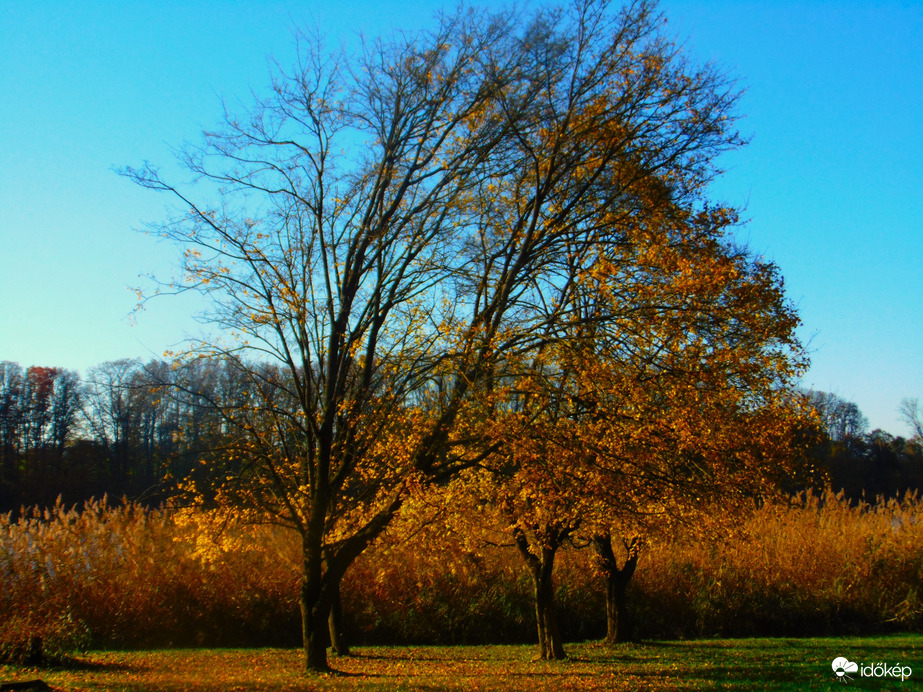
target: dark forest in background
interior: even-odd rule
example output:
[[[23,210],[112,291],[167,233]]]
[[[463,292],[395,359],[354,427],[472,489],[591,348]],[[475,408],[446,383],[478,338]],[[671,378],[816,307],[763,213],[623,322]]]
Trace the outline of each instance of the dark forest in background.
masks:
[[[220,415],[221,404],[248,399],[245,377],[231,361],[201,359],[178,367],[157,359],[147,363],[128,359],[102,363],[81,376],[76,372],[58,367],[22,366],[13,362],[0,362],[0,512],[15,511],[24,506],[50,506],[60,495],[66,506],[107,495],[114,501],[124,497],[149,506],[159,506],[174,494],[180,481],[192,477],[205,486],[211,473],[228,471],[221,457],[222,448],[235,432]],[[859,407],[830,393],[808,391],[825,429],[822,442],[813,451],[821,480],[852,498],[900,495],[907,490],[923,488],[923,441],[917,437],[906,439],[881,430],[870,431]],[[265,380],[269,385],[282,376],[267,366]],[[287,389],[279,382],[280,397]]]

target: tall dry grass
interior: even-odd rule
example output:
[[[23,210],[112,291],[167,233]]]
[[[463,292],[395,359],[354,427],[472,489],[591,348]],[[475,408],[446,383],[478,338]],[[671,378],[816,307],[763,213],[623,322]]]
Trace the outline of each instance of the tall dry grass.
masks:
[[[25,514],[20,519],[0,518],[0,658],[28,658],[39,642],[46,654],[89,645],[112,648],[202,645],[294,645],[299,642],[297,537],[270,526],[217,526],[207,512],[151,511],[99,501],[78,509],[61,506]],[[801,495],[789,504],[764,507],[742,522],[740,531],[721,540],[654,540],[642,556],[630,594],[638,634],[647,637],[834,634],[923,628],[923,528],[920,497],[853,506],[840,495]],[[468,643],[530,641],[534,634],[531,586],[514,548],[496,548],[473,554],[446,537],[421,536],[409,541],[386,537],[360,558],[348,574],[342,590],[349,637],[355,642]],[[566,639],[598,638],[605,632],[602,584],[589,550],[563,550],[556,569],[558,605]]]
[[[917,494],[871,503],[851,503],[843,495],[829,492],[799,494],[788,504],[767,505],[742,522],[739,533],[709,545],[688,540],[654,545],[639,567],[635,587],[636,610],[641,632],[647,635],[704,636],[789,635],[865,633],[890,630],[918,630],[923,627],[923,604],[920,593],[923,577],[923,502]]]
[[[112,506],[104,500],[89,502],[79,510],[62,506],[28,512],[14,522],[9,515],[0,518],[0,658],[22,658],[40,637],[47,655],[82,644],[117,648],[142,646],[235,645],[260,640],[270,643],[289,642],[300,629],[293,592],[297,590],[297,572],[271,539],[264,541],[250,528],[251,538],[248,549],[203,556],[200,536],[208,525],[177,521],[172,512],[145,510],[130,504]]]
[[[380,644],[389,642],[451,644],[522,643],[535,641],[536,631],[532,581],[515,547],[497,547],[475,553],[461,548],[447,537],[428,536],[428,540],[402,541],[386,538],[365,554],[351,567],[344,584],[343,601],[348,631],[363,642]],[[560,553],[556,564],[557,606],[564,616],[561,622],[562,635],[569,640],[596,638],[604,634],[605,596],[591,563],[593,558],[587,551],[567,550]]]

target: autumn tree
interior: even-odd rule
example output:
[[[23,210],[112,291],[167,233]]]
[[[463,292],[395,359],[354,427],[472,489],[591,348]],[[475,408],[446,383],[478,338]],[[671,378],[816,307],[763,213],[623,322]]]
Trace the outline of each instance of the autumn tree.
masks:
[[[22,391],[23,424],[22,443],[24,451],[47,449],[60,455],[75,425],[81,397],[79,377],[74,372],[54,367],[32,366],[26,369]]]
[[[202,185],[180,188],[149,165],[126,173],[145,188],[170,193],[184,210],[156,230],[185,249],[182,272],[174,289],[201,291],[212,303],[208,318],[227,335],[192,346],[185,357],[219,354],[247,372],[246,396],[221,411],[236,439],[237,472],[227,479],[226,495],[235,507],[249,507],[300,533],[303,549],[302,615],[307,669],[327,670],[324,629],[334,594],[347,567],[393,519],[410,484],[448,477],[496,451],[467,424],[473,410],[490,410],[501,370],[570,337],[578,285],[602,255],[635,242],[631,231],[651,208],[701,196],[718,153],[739,143],[730,115],[737,93],[713,67],[696,68],[659,32],[663,22],[652,2],[634,2],[620,10],[589,0],[564,9],[541,9],[529,14],[466,10],[440,16],[433,31],[367,42],[356,56],[326,56],[318,41],[303,39],[293,71],[276,70],[271,94],[240,118],[231,115],[183,158]],[[603,310],[592,321],[613,319]]]
[[[781,278],[773,264],[755,258],[732,241],[733,212],[722,209],[701,209],[650,207],[633,231],[633,242],[600,256],[575,286],[567,340],[550,345],[530,360],[527,370],[512,384],[508,419],[493,425],[491,433],[504,441],[486,465],[497,479],[487,496],[508,519],[514,539],[535,578],[541,657],[554,659],[563,655],[553,620],[553,590],[537,578],[550,582],[556,550],[568,539],[582,533],[596,551],[607,582],[607,641],[616,642],[628,637],[626,588],[636,568],[643,537],[669,532],[678,525],[705,527],[717,505],[730,518],[733,506],[752,506],[754,498],[766,499],[794,474],[804,462],[811,422],[808,408],[794,387],[806,361],[795,334],[798,317],[784,295]]]
[[[673,534],[679,529],[707,540],[758,500],[765,501],[778,495],[790,477],[802,473],[811,425],[807,409],[791,390],[772,385],[771,392],[734,392],[742,383],[707,383],[693,361],[684,364],[687,369],[658,372],[650,360],[640,369],[611,359],[583,372],[577,369],[543,376],[540,387],[544,394],[533,395],[523,415],[502,425],[504,436],[513,436],[491,475],[490,493],[481,490],[476,502],[491,502],[506,519],[506,524],[533,577],[541,658],[559,658],[564,655],[556,621],[552,578],[556,553],[568,541],[593,547],[605,580],[607,643],[626,642],[631,636],[626,590],[637,568],[645,541]]]
[[[714,527],[715,506],[725,518],[734,516],[733,508],[751,506],[754,498],[768,499],[803,472],[812,429],[808,408],[794,387],[807,362],[795,333],[799,318],[785,298],[777,268],[753,257],[730,239],[731,217],[720,211],[689,216],[671,230],[663,229],[645,257],[617,266],[610,264],[594,277],[589,301],[605,300],[610,310],[632,316],[613,329],[594,330],[592,343],[578,343],[565,354],[563,370],[571,375],[567,394],[573,417],[581,423],[563,444],[583,445],[590,465],[579,486],[596,503],[591,538],[607,582],[607,640],[614,643],[631,635],[626,622],[626,587],[637,565],[643,538],[670,532],[676,526]],[[562,392],[562,386],[552,381],[553,391]],[[621,565],[616,557],[620,548],[624,549]]]
[[[501,513],[506,519],[515,547],[523,559],[532,581],[540,658],[548,660],[565,658],[555,601],[554,566],[558,551],[582,528],[586,515],[586,504],[578,494],[572,491],[579,480],[572,472],[580,467],[582,450],[555,446],[553,432],[533,423],[527,423],[530,431],[515,443],[503,446],[509,453],[510,467],[493,473],[486,479],[494,484],[494,494]],[[553,426],[557,420],[545,423]]]
[[[483,420],[481,433],[497,443],[494,452],[475,468],[466,470],[438,493],[431,506],[440,501],[448,514],[443,520],[451,535],[458,537],[467,551],[478,553],[487,546],[515,549],[522,559],[532,584],[539,659],[551,660],[565,659],[555,600],[554,566],[559,550],[576,536],[587,516],[587,498],[578,491],[581,448],[557,446],[557,426],[568,427],[567,423],[552,416],[532,417],[516,403],[507,411],[494,413],[490,420]]]

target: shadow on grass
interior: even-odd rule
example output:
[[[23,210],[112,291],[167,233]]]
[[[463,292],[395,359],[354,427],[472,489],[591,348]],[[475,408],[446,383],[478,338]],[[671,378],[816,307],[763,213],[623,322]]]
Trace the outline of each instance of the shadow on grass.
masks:
[[[391,651],[380,653],[376,651],[363,651],[351,653],[349,657],[340,660],[365,660],[417,662],[441,662],[450,661],[454,663],[488,663],[506,659],[502,658],[498,659],[496,655],[491,655],[491,645],[485,645],[481,654],[474,652],[461,654],[454,650],[452,656],[441,655],[434,653],[420,653],[421,649],[417,647],[407,646],[407,652],[396,651],[397,647]]]
[[[113,662],[99,661],[68,654],[69,655],[58,655],[45,657],[39,664],[19,664],[13,663],[5,664],[14,669],[32,670],[40,672],[94,671],[138,671],[151,670],[150,666],[142,665],[132,665],[120,662]]]

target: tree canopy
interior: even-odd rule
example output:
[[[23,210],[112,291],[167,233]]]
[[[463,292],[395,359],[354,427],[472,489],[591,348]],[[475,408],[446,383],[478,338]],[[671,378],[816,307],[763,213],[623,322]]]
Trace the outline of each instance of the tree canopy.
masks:
[[[712,390],[737,393],[731,405],[743,416],[758,416],[771,389],[783,389],[802,359],[793,331],[796,322],[775,269],[734,248],[729,235],[737,215],[706,198],[717,155],[742,143],[733,123],[738,89],[714,67],[693,65],[664,34],[656,3],[640,0],[619,9],[601,0],[585,0],[566,7],[494,12],[463,7],[440,16],[433,30],[367,41],[355,55],[328,54],[319,39],[301,38],[297,65],[274,72],[271,92],[240,116],[233,114],[182,157],[199,184],[185,187],[166,179],[151,165],[125,172],[140,185],[172,195],[181,211],[155,229],[183,249],[182,276],[174,289],[199,291],[212,301],[206,318],[224,330],[224,336],[191,345],[184,359],[219,356],[235,365],[243,380],[237,396],[217,403],[231,440],[221,461],[229,471],[218,495],[239,511],[256,511],[302,536],[304,576],[301,598],[307,669],[327,669],[324,626],[347,566],[386,528],[414,484],[441,481],[489,459],[509,445],[502,436],[483,434],[482,420],[511,407],[507,397],[522,384],[558,372],[575,374],[584,411],[608,410],[600,420],[588,413],[581,429],[604,446],[655,448],[665,427],[681,425],[658,418],[681,398],[692,401]],[[703,403],[683,434],[717,454],[721,443],[706,426],[717,403]],[[615,424],[648,406],[648,427],[625,432]],[[677,373],[675,385],[662,380],[661,373]]]

